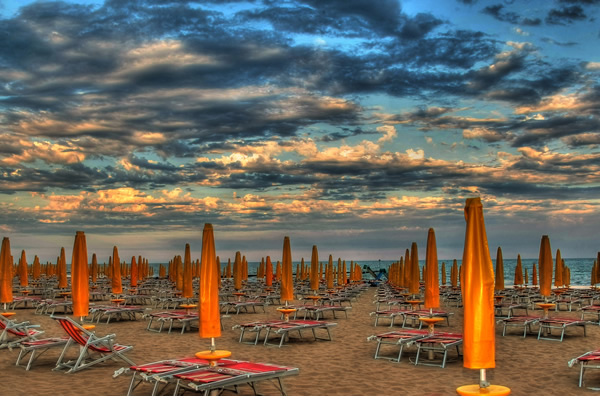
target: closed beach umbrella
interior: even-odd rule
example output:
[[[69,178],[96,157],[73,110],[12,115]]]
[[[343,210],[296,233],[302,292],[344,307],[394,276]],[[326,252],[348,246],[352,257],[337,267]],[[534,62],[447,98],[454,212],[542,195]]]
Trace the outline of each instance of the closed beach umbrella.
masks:
[[[65,251],[64,247],[61,247],[60,255],[57,261],[58,283],[58,288],[67,288],[68,284],[66,266],[66,260]]]
[[[319,262],[317,246],[313,244],[312,251],[311,259],[310,276],[310,282],[311,290],[318,291],[319,287]]]
[[[537,268],[535,263],[533,263],[532,270],[532,284],[533,286],[537,286],[538,285]]]
[[[28,274],[27,267],[26,254],[25,250],[22,250],[21,257],[19,261],[19,274],[20,286],[24,287],[28,286]]]
[[[405,249],[404,268],[404,287],[409,288],[410,286],[412,269],[412,265],[410,259],[410,254],[409,249]]]
[[[467,223],[462,262],[463,278],[461,284],[463,292],[464,315],[463,348],[463,367],[474,369],[495,368],[495,327],[494,304],[494,273],[490,255],[485,227],[482,204],[479,198],[470,198],[466,200],[465,217]]]
[[[458,270],[457,261],[455,258],[453,261],[453,264],[451,268],[451,283],[452,287],[458,287]]]
[[[93,283],[96,283],[97,282],[98,274],[98,266],[97,257],[95,253],[94,252],[92,256],[91,271],[91,279]]]
[[[265,283],[268,287],[272,286],[273,278],[273,267],[272,262],[269,255],[266,257],[265,274]]]
[[[282,275],[281,279],[280,300],[285,302],[293,300],[293,290],[292,267],[292,261],[290,240],[288,236],[285,236],[284,238],[282,260]]]
[[[528,276],[528,271],[526,268],[524,271],[524,279],[525,285],[528,285],[529,281]]]
[[[220,278],[219,274],[219,270],[216,263],[216,255],[213,229],[212,224],[207,223],[204,227],[202,239],[202,248],[200,272],[199,301],[198,314],[199,312],[199,334],[201,338],[213,338],[221,336],[219,298],[219,291],[218,287]]]
[[[333,277],[334,273],[333,268],[333,258],[331,254],[330,254],[328,262],[328,265],[326,277],[326,281],[327,289],[333,289],[334,285],[334,281]]]
[[[560,249],[557,249],[555,263],[555,278],[554,283],[556,287],[560,287],[564,285],[563,280],[563,264]]]
[[[243,273],[242,271],[243,265],[242,267],[241,252],[237,251],[235,256],[233,268],[234,288],[234,289],[239,290],[241,290],[242,286],[242,277]]]
[[[112,263],[111,274],[112,272],[111,284],[112,294],[121,294],[122,292],[121,272],[120,269],[120,260],[117,246],[113,247]]]
[[[281,282],[282,272],[281,262],[278,260],[276,264],[276,271],[275,276],[274,276],[277,281]]]
[[[193,289],[192,285],[193,279],[192,263],[190,245],[186,243],[185,250],[184,258],[183,277],[182,296],[189,299],[193,297]],[[213,264],[216,263],[216,258],[213,262]]]
[[[175,261],[176,281],[176,288],[181,291],[183,291],[184,275],[184,268],[183,261],[180,255],[179,255],[175,257]]]
[[[598,283],[596,280],[596,273],[598,266],[597,260],[594,260],[593,266],[591,272],[591,285],[593,286],[597,284]]]
[[[130,286],[133,287],[137,287],[138,274],[139,274],[138,268],[138,264],[135,256],[132,256],[131,265],[130,282]]]
[[[518,254],[516,267],[515,271],[514,284],[515,286],[519,285],[523,285],[523,271],[521,258],[520,254]]]
[[[88,315],[89,311],[89,277],[88,264],[87,247],[85,235],[83,231],[77,231],[73,248],[71,267],[71,281],[73,309],[73,317],[84,317]]]
[[[500,290],[504,290],[505,286],[504,285],[504,280],[503,259],[501,247],[498,247],[497,252],[496,263],[495,286],[495,290],[499,291]]]
[[[551,295],[552,275],[552,256],[549,238],[547,235],[543,235],[541,240],[539,258],[538,262],[539,268],[540,294],[545,297],[549,297]]]
[[[228,262],[226,268],[226,272],[225,277],[229,279],[232,278],[232,269],[231,262],[230,258],[228,258]]]
[[[12,280],[13,276],[12,271],[12,257],[10,247],[10,241],[8,237],[4,237],[2,243],[0,251],[0,302],[4,304],[4,308],[6,309],[6,303],[13,303],[12,286]]]
[[[414,295],[418,294],[419,292],[420,271],[418,263],[418,252],[417,243],[413,242],[411,246],[411,252],[410,256],[411,264],[411,270],[409,288],[409,292]]]
[[[34,258],[33,264],[32,267],[32,276],[34,280],[38,280],[40,278],[41,272],[41,265],[38,257],[37,254]]]
[[[446,272],[445,262],[442,262],[441,269],[441,275],[442,273],[441,281],[442,285],[446,285],[447,281]]]
[[[436,240],[433,228],[429,228],[428,235],[426,253],[426,265],[425,288],[425,299],[424,303],[425,307],[431,309],[439,307],[439,286],[438,263]]]

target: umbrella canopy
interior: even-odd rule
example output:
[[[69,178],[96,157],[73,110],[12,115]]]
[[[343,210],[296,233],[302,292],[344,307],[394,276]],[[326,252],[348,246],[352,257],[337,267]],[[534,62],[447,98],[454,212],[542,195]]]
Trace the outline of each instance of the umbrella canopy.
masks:
[[[326,280],[327,289],[333,289],[334,285],[333,272],[333,258],[331,254],[330,253],[327,267]]]
[[[199,335],[203,338],[221,337],[219,297],[219,291],[218,287],[220,278],[219,271],[216,261],[216,255],[213,229],[212,224],[207,223],[204,227],[202,239],[202,248],[200,272],[199,301],[198,314],[199,312]]]
[[[138,268],[138,264],[135,256],[132,256],[131,264],[130,281],[130,286],[133,287],[137,287],[137,282],[139,273]]]
[[[503,290],[505,289],[504,280],[503,259],[501,247],[498,247],[497,251],[496,262],[495,285],[495,290],[500,291],[498,290]]]
[[[112,273],[111,284],[112,294],[120,294],[123,292],[122,287],[120,265],[120,260],[117,246],[114,246],[113,249],[111,272]]]
[[[232,270],[231,261],[229,257],[228,260],[228,264],[227,262],[225,277],[229,279],[232,278]]]
[[[285,236],[284,238],[282,260],[282,275],[281,279],[280,300],[285,301],[289,301],[293,300],[293,290],[292,267],[292,261],[290,240],[288,236]]]
[[[463,275],[461,284],[463,293],[464,324],[463,333],[463,367],[474,369],[495,368],[495,335],[494,288],[494,271],[489,251],[481,201],[477,198],[468,198],[466,202],[465,210],[466,230],[462,263],[462,271]]]
[[[312,291],[318,291],[319,287],[319,262],[317,246],[313,244],[312,251],[311,259],[310,276],[310,286]]]
[[[10,247],[10,241],[8,237],[4,237],[2,243],[0,253],[0,303],[13,303],[12,286],[12,280],[13,276],[12,271],[12,257]]]
[[[266,256],[265,275],[265,282],[266,286],[272,286],[273,278],[273,267],[272,262],[270,256]]]
[[[71,267],[71,285],[72,291],[73,313],[73,317],[84,317],[88,315],[89,311],[89,281],[88,260],[86,240],[84,232],[77,230],[73,249]]]
[[[418,252],[417,243],[413,242],[411,246],[411,250],[410,259],[411,260],[410,275],[409,292],[414,295],[418,294],[419,292],[420,271],[418,261]]]
[[[549,237],[547,235],[543,235],[541,240],[539,258],[538,262],[539,268],[540,294],[545,297],[551,296],[552,276],[552,256]]]
[[[58,288],[67,288],[68,284],[66,266],[66,260],[65,251],[64,247],[61,247],[60,255],[57,261],[58,283]]]
[[[237,290],[241,290],[242,286],[242,274],[243,276],[242,268],[243,268],[242,264],[241,253],[237,251],[235,256],[233,268],[234,288]]]
[[[19,274],[20,286],[24,287],[28,286],[28,274],[27,267],[26,254],[25,250],[22,250],[21,257],[19,261]]]
[[[91,279],[93,283],[96,283],[97,282],[98,274],[98,266],[97,257],[95,253],[94,252],[92,256],[91,269]]]
[[[193,289],[192,285],[193,281],[193,275],[191,255],[190,245],[186,243],[184,257],[183,275],[182,296],[189,299],[193,297]],[[216,264],[216,257],[214,261]]]
[[[537,286],[538,285],[537,268],[535,263],[533,263],[532,270],[532,284],[533,286]]]
[[[555,278],[554,283],[556,287],[560,287],[564,285],[563,278],[563,263],[561,255],[560,249],[557,249],[555,263]]]
[[[523,285],[523,270],[521,258],[520,254],[518,254],[516,267],[515,270],[514,284],[515,286],[519,285]]]
[[[276,270],[275,277],[277,281],[281,281],[282,273],[281,261],[280,263],[279,259],[276,264]]]
[[[436,240],[434,229],[429,227],[426,251],[426,265],[425,288],[425,299],[424,303],[425,307],[431,309],[439,307],[439,285],[438,262]]]
[[[40,278],[41,272],[41,265],[38,256],[36,256],[38,255],[34,256],[34,260],[32,266],[32,276],[34,280],[36,280]]]
[[[442,285],[446,285],[447,281],[446,271],[445,262],[442,262],[441,269],[441,281]]]
[[[457,261],[455,258],[453,261],[453,264],[451,268],[451,286],[454,287],[458,287],[458,268]]]

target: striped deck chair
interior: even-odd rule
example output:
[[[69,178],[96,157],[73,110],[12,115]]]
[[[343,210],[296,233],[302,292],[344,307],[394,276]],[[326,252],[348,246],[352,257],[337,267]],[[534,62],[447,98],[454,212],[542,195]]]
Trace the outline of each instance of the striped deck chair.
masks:
[[[0,349],[5,348],[16,347],[21,342],[29,340],[35,340],[40,335],[44,333],[44,331],[37,330],[40,326],[31,324],[27,321],[18,322],[0,314]]]
[[[107,360],[121,360],[131,365],[135,364],[123,354],[133,349],[133,346],[122,345],[114,343],[115,334],[110,334],[103,337],[98,337],[95,333],[88,330],[84,327],[68,317],[63,317],[53,316],[69,336],[69,338],[56,364],[54,370],[67,369],[67,373],[75,372]],[[76,360],[62,361],[71,345],[79,345],[79,356]]]
[[[299,368],[288,367],[270,364],[239,361],[227,366],[210,367],[182,373],[175,374],[173,378],[177,379],[174,395],[178,395],[181,391],[190,390],[207,395],[219,394],[228,389],[238,391],[238,386],[249,384],[255,395],[259,395],[257,388],[257,383],[264,380],[276,380],[279,385],[276,386],[283,396],[287,394],[283,382],[283,378],[289,376],[299,374]]]
[[[569,361],[567,366],[572,367],[578,363],[580,364],[579,387],[582,387],[583,383],[583,377],[585,369],[592,368],[596,369],[600,368],[600,349],[590,351]],[[591,363],[595,363],[592,366]]]

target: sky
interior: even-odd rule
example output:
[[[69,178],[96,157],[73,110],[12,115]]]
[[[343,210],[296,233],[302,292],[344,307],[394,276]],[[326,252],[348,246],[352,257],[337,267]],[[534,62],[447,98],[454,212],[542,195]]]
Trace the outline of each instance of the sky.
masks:
[[[107,260],[116,244],[122,258],[141,255],[156,263],[169,260],[190,244],[194,258],[200,256],[203,224],[213,224],[217,253],[222,259],[233,258],[238,250],[253,262],[268,255],[280,260],[284,236],[290,236],[293,258],[310,260],[312,246],[317,244],[320,256],[356,260],[397,260],[414,241],[424,259],[428,228],[435,228],[439,259],[462,258],[465,230],[464,209],[466,198],[481,197],[491,258],[501,246],[504,258],[537,258],[542,235],[549,235],[553,252],[559,248],[564,258],[595,257],[599,249],[597,231],[600,221],[600,24],[600,0],[487,1],[483,0],[255,0],[175,1],[163,0],[0,1],[0,235],[10,238],[14,258],[24,249],[28,256],[53,261],[63,246],[69,254],[77,230],[86,232],[88,252]]]

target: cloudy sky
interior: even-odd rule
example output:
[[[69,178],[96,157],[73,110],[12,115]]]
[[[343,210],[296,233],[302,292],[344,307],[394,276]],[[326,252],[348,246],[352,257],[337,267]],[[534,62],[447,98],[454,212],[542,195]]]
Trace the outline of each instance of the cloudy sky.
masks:
[[[85,230],[89,251],[106,260],[116,244],[123,258],[140,253],[156,263],[182,253],[187,242],[199,257],[202,228],[205,222],[213,223],[218,254],[225,259],[240,251],[253,261],[267,255],[280,259],[284,235],[291,238],[293,259],[308,258],[315,243],[323,259],[330,254],[347,259],[397,259],[416,241],[424,258],[428,227],[435,228],[440,258],[461,258],[465,231],[464,206],[466,197],[482,198],[490,248],[503,247],[504,258],[537,257],[541,236],[549,234],[553,250],[560,247],[563,257],[594,257],[599,249],[597,232],[600,221],[600,24],[600,0],[542,0],[538,1],[478,0],[255,0],[241,1],[97,0],[49,1],[0,0],[0,234],[10,237],[14,255],[22,250],[53,261],[62,245],[70,251],[76,231]]]

